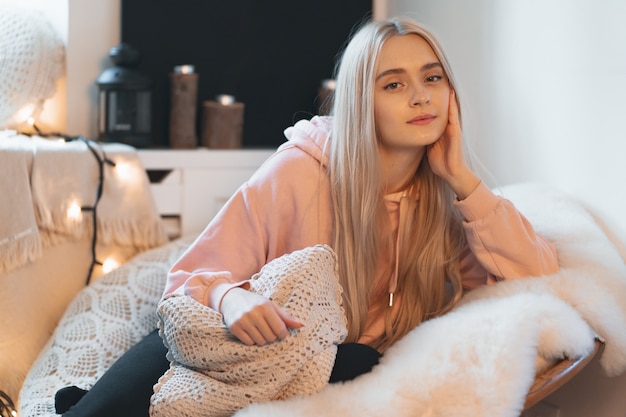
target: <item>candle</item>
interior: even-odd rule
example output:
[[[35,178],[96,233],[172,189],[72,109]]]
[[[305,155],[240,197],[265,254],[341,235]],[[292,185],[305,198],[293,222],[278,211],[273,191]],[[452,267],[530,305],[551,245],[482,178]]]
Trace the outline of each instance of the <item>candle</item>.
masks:
[[[181,74],[190,74],[194,73],[195,69],[193,65],[179,65],[181,66],[176,66],[174,69],[174,73]]]
[[[198,87],[198,74],[196,73],[193,65],[181,65],[175,67],[173,73],[170,74],[171,84],[171,102],[169,132],[169,140],[171,148],[195,148],[198,144],[196,129],[197,101]]]
[[[235,97],[231,95],[221,94],[223,95],[218,95],[215,100],[224,106],[228,106],[233,105],[236,101],[235,102]]]
[[[321,82],[318,92],[318,111],[320,115],[328,115],[332,109],[332,105],[333,95],[335,88],[335,79],[326,79]]]
[[[215,100],[203,101],[202,135],[201,138],[202,146],[217,149],[231,149],[240,148],[242,143],[243,129],[244,103],[236,102],[235,97],[231,95],[218,95]]]

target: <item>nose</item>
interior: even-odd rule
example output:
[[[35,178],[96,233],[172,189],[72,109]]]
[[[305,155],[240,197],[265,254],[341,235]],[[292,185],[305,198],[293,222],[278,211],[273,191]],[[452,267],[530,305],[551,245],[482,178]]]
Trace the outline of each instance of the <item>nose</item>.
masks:
[[[430,103],[430,97],[426,88],[420,85],[414,88],[410,100],[410,106],[422,106]]]

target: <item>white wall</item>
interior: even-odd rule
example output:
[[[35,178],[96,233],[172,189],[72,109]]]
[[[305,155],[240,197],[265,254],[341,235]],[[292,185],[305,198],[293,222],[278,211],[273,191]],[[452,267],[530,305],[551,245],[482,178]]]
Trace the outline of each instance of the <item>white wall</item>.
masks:
[[[626,35],[626,1],[616,0],[389,0],[385,8],[387,16],[408,15],[426,24],[441,40],[448,53],[458,79],[466,106],[465,117],[471,119],[466,132],[475,151],[492,175],[491,186],[525,181],[542,181],[556,186],[578,197],[607,223],[623,244],[626,233],[626,128],[623,121],[626,114]],[[626,406],[626,374],[614,379],[605,377],[596,359],[572,381],[546,399],[561,410],[560,417],[623,417]]]
[[[467,107],[466,115],[472,122],[466,130],[474,150],[493,176],[490,185],[502,185],[523,181],[542,181],[556,186],[578,197],[609,223],[622,242],[626,241],[626,191],[623,186],[626,175],[626,130],[623,122],[626,111],[626,29],[626,2],[619,0],[419,0],[389,0],[386,9],[388,15],[409,15],[423,22],[437,34],[447,49],[461,85]]]
[[[104,69],[113,65],[108,57],[109,50],[120,43],[121,35],[121,24],[120,20],[121,0],[67,0],[69,4],[69,29],[67,63],[67,76],[68,80],[67,97],[68,114],[67,119],[67,131],[71,134],[82,134],[95,139],[97,135],[97,86],[95,82],[97,78]]]

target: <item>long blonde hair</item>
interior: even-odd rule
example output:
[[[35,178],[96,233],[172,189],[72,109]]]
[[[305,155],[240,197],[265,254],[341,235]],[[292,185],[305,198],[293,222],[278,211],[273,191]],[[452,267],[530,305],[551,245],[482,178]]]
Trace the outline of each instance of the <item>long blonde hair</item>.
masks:
[[[438,42],[428,31],[413,21],[400,19],[367,23],[358,30],[347,45],[336,69],[336,86],[332,106],[333,124],[329,167],[334,214],[334,247],[338,255],[340,281],[344,290],[344,306],[348,320],[348,341],[357,341],[365,326],[368,310],[374,308],[386,315],[386,333],[372,344],[383,351],[421,322],[449,310],[462,293],[458,260],[466,244],[459,214],[453,206],[454,194],[444,181],[434,174],[424,157],[415,175],[415,186],[410,197],[408,214],[398,230],[403,230],[400,248],[397,292],[402,299],[397,317],[391,320],[391,308],[387,308],[382,297],[387,295],[371,290],[382,259],[395,259],[395,242],[390,235],[380,232],[389,229],[389,220],[383,199],[384,195],[374,113],[373,96],[376,62],[383,45],[391,36],[417,34],[429,43],[442,65],[453,89],[455,83],[449,64]]]

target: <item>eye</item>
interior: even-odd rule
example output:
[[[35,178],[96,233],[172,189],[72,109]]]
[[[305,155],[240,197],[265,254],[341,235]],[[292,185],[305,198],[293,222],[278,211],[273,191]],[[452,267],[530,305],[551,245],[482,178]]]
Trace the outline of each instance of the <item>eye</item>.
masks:
[[[398,82],[392,82],[390,83],[385,85],[384,88],[386,90],[394,90],[399,88],[400,87],[400,83]]]
[[[441,75],[431,75],[427,77],[426,76],[425,82],[430,83],[435,83],[441,81],[444,77]]]

